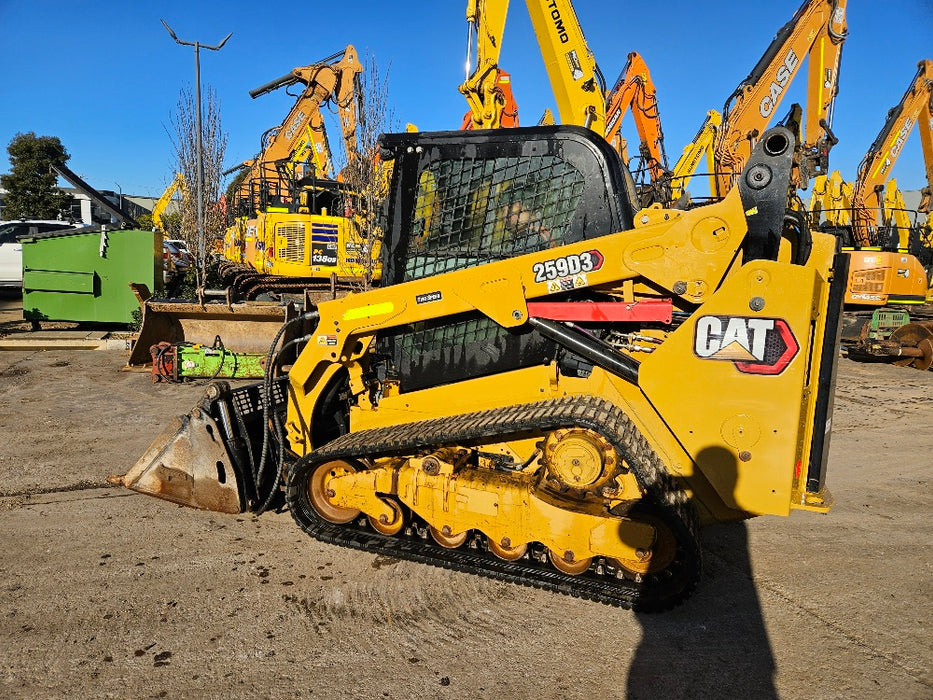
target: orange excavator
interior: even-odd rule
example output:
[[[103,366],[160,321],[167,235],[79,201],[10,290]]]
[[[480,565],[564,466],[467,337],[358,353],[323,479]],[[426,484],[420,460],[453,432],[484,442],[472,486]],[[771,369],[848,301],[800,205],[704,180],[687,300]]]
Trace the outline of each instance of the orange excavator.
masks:
[[[727,100],[722,113],[722,122],[714,149],[717,166],[717,187],[719,196],[724,196],[733,185],[759,138],[771,121],[804,59],[808,60],[808,80],[805,122],[802,127],[802,151],[795,168],[794,185],[805,188],[811,179],[826,172],[829,150],[836,141],[831,129],[833,103],[838,90],[839,69],[842,46],[847,35],[846,0],[805,0],[793,17],[778,33],[758,63]]]
[[[850,269],[845,300],[849,310],[843,332],[843,340],[853,357],[888,358],[899,364],[925,370],[933,366],[933,291],[929,280],[933,268],[933,241],[929,221],[921,225],[911,220],[895,182],[889,176],[914,126],[918,128],[925,165],[927,186],[923,189],[919,212],[928,214],[933,186],[933,60],[923,60],[899,103],[889,111],[885,123],[860,164],[856,181],[850,186],[844,183],[837,187],[842,193],[841,212],[829,211],[828,224],[850,244]]]
[[[631,111],[640,139],[639,152],[644,169],[649,173],[651,181],[657,183],[669,177],[656,91],[648,66],[640,54],[633,51],[628,54],[626,63],[613,88],[608,94],[606,106],[606,138],[622,156],[624,162],[628,163],[627,144],[620,132],[623,119],[627,111]]]

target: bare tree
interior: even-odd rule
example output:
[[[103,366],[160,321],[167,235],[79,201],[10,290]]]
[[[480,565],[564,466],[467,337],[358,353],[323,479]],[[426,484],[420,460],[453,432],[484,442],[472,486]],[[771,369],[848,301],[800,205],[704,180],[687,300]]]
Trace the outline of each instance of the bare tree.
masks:
[[[215,91],[209,87],[205,90],[202,116],[203,188],[201,193],[204,215],[204,244],[205,250],[201,250],[198,229],[197,182],[198,178],[197,141],[197,104],[190,87],[185,86],[180,92],[176,109],[171,119],[173,145],[177,162],[177,170],[183,174],[188,185],[183,195],[180,237],[185,240],[199,264],[196,277],[198,289],[203,287],[207,272],[202,265],[209,257],[215,240],[223,238],[225,218],[221,205],[221,174],[228,138],[222,128],[219,101]]]
[[[366,55],[365,65],[356,94],[357,113],[356,148],[354,153],[344,153],[345,166],[341,171],[341,176],[353,192],[351,208],[355,225],[351,230],[354,237],[359,239],[353,242],[358,248],[362,265],[365,269],[364,288],[368,288],[372,282],[377,262],[374,258],[381,236],[379,215],[388,192],[391,164],[378,159],[377,139],[380,133],[396,129],[395,113],[388,100],[387,73],[381,73],[373,55]]]

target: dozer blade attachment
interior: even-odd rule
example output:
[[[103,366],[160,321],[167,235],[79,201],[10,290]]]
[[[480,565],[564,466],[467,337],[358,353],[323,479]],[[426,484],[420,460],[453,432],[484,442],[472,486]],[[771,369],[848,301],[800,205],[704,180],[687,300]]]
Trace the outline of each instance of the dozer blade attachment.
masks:
[[[109,477],[108,481],[142,493],[191,507],[227,513],[242,513],[243,488],[223,441],[219,425],[199,406],[186,415],[176,417],[154,442],[129,472],[122,476]]]
[[[211,347],[219,336],[225,349],[234,353],[267,352],[276,334],[285,322],[298,315],[294,304],[282,305],[276,302],[245,302],[228,305],[224,303],[204,303],[145,299],[146,291],[137,291],[137,296],[141,298],[142,322],[138,336],[125,369],[130,370],[146,368],[152,364],[151,347],[161,342],[176,343],[198,343]],[[285,337],[283,343],[291,338]]]

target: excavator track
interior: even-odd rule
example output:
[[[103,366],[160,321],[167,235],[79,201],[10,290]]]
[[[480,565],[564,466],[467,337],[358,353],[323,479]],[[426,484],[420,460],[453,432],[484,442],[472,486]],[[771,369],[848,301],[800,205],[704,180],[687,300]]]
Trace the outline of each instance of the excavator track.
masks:
[[[233,298],[249,301],[255,300],[264,293],[281,294],[300,294],[308,292],[322,299],[337,298],[360,288],[360,284],[341,278],[333,280],[316,277],[293,277],[260,273],[246,265],[238,264],[226,264],[219,268],[220,275],[225,284],[230,288]]]
[[[576,396],[350,433],[328,443],[297,461],[289,470],[285,500],[299,526],[316,540],[521,584],[621,607],[650,612],[666,610],[682,602],[696,587],[702,566],[696,514],[691,502],[629,418],[610,402],[593,396]],[[473,530],[460,548],[449,549],[436,544],[428,535],[428,524],[409,511],[402,532],[390,537],[374,531],[363,514],[347,524],[335,524],[320,517],[308,499],[308,480],[317,465],[335,459],[367,460],[382,457],[424,454],[440,447],[475,444],[512,435],[549,431],[567,427],[581,427],[600,432],[618,451],[646,493],[629,515],[644,514],[669,529],[676,541],[676,553],[667,567],[650,574],[636,575],[621,570],[602,557],[595,557],[588,570],[577,576],[568,575],[548,565],[545,546],[532,542],[522,559],[508,562],[490,552],[484,535]]]

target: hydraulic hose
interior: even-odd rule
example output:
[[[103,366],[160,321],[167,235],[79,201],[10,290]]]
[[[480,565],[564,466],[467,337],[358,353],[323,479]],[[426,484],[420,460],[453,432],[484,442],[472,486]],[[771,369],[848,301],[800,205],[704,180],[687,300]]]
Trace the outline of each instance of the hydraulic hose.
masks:
[[[283,324],[276,334],[267,353],[263,385],[263,440],[259,463],[254,478],[258,497],[261,497],[260,490],[262,481],[269,455],[269,430],[270,408],[272,400],[272,382],[274,370],[274,361],[277,357],[276,348],[281,338],[289,327],[295,323],[317,321],[319,317],[317,310],[313,310],[300,315]],[[281,479],[281,464],[284,457],[284,444],[278,424],[275,420],[276,438],[280,441],[279,464],[273,483],[265,499],[256,511],[257,515],[266,511],[271,504]]]

